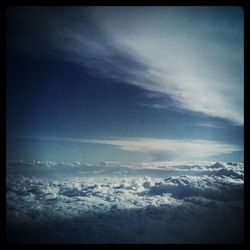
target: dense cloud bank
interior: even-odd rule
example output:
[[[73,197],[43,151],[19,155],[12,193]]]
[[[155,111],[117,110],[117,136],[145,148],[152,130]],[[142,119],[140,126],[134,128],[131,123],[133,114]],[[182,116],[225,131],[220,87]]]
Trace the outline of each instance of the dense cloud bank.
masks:
[[[61,163],[26,161],[7,162],[7,231],[9,241],[27,243],[239,243],[243,238],[243,211],[244,169],[243,164],[206,162],[194,163],[156,163],[133,166],[123,166],[113,163],[103,163],[99,165],[92,165],[76,163],[69,164]]]

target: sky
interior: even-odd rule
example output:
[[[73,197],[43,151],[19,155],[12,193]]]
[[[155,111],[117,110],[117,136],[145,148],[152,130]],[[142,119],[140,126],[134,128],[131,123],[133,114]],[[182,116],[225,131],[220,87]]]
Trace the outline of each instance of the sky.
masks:
[[[239,7],[111,7],[71,7],[10,7],[7,11],[6,19],[7,23],[6,80],[6,139],[7,159],[27,159],[61,161],[76,161],[89,162],[114,161],[126,163],[158,161],[191,160],[243,161],[244,125],[244,85],[243,81],[244,39],[244,23],[243,10]]]

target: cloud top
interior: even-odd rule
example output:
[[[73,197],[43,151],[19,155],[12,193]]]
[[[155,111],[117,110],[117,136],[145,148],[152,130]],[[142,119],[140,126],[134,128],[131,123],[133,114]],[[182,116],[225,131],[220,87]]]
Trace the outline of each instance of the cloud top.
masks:
[[[148,243],[197,243],[239,243],[243,237],[243,209],[244,169],[241,165],[219,163],[213,164],[201,163],[194,172],[189,169],[195,166],[186,166],[187,173],[183,174],[178,170],[169,172],[167,165],[164,173],[157,169],[160,173],[157,178],[141,165],[142,171],[137,175],[130,169],[130,174],[126,175],[125,169],[121,172],[123,166],[113,165],[116,170],[114,175],[96,175],[96,168],[92,165],[91,175],[77,175],[73,177],[68,175],[58,178],[53,177],[49,169],[45,178],[34,174],[30,176],[24,173],[8,173],[6,182],[7,232],[9,242],[22,243]],[[63,164],[56,166],[46,161],[36,162],[23,162],[12,163],[15,168],[24,167],[20,164],[31,165],[34,169],[41,168],[47,165],[53,165],[60,174],[63,170]],[[64,166],[72,170],[80,164],[65,163]],[[97,166],[108,172],[109,166]],[[209,176],[198,167],[212,172]],[[176,169],[183,167],[177,163]],[[81,166],[85,169],[89,166]],[[218,170],[225,170],[224,173]]]

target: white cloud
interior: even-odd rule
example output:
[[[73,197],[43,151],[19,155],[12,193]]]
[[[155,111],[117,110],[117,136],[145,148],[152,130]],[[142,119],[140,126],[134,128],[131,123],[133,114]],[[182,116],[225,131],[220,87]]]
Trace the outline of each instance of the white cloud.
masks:
[[[222,126],[210,123],[198,123],[194,125],[197,126],[212,128],[217,128],[221,129],[225,128]]]
[[[158,169],[160,176],[156,178],[142,166],[143,171],[136,174],[130,169],[125,166],[116,166],[115,175],[106,175],[104,171],[100,177],[93,170],[91,176],[87,175],[66,176],[58,178],[50,174],[50,168],[47,168],[47,176],[41,178],[34,174],[30,177],[24,172],[7,174],[6,192],[7,204],[7,219],[8,237],[11,242],[36,243],[147,243],[237,243],[243,238],[243,194],[244,180],[238,175],[229,175],[218,172],[216,168],[240,172],[244,177],[244,169],[241,165],[209,164],[201,162],[201,167],[209,170],[213,170],[213,174],[209,175],[204,174],[199,170],[181,175],[179,170],[169,172],[167,163],[165,169],[165,174]],[[23,164],[32,165],[34,169],[40,168],[41,164],[56,167],[59,173],[63,164],[49,162],[23,161],[21,162],[11,162],[13,168],[17,169]],[[119,175],[118,169],[124,167],[131,171],[129,176]],[[79,164],[65,163],[65,167],[73,171],[72,167]],[[105,169],[109,173],[107,167],[98,165],[93,167]],[[82,164],[82,168],[87,168],[86,164]],[[176,164],[176,168],[184,166]],[[11,167],[8,162],[7,170]]]
[[[231,153],[237,151],[241,150],[236,146],[219,142],[214,141],[202,140],[194,140],[172,139],[160,139],[138,138],[133,139],[123,140],[84,140],[84,142],[106,144],[113,145],[117,146],[126,151],[136,152],[153,153],[162,153],[177,159],[188,159],[208,157],[216,155]]]
[[[115,162],[102,162],[99,164],[94,164],[75,162],[76,163],[44,161],[26,161],[20,160],[16,161],[7,161],[7,174],[19,174],[27,176],[45,177],[50,176],[51,178],[64,177],[74,177],[78,176],[85,177],[91,177],[94,173],[95,177],[104,175],[109,177],[116,176],[152,175],[161,178],[175,172],[179,175],[190,173],[191,171],[209,176],[213,175],[222,176],[226,176],[243,180],[244,179],[244,175],[243,171],[244,167],[241,163],[216,163],[212,161],[171,161],[151,162],[136,164],[128,164],[126,165]]]
[[[131,138],[99,139],[85,139],[68,137],[48,136],[27,136],[16,136],[22,138],[28,138],[42,140],[62,141],[67,142],[87,143],[100,144],[112,145],[117,147],[124,151],[135,152],[140,152],[152,155],[159,154],[173,160],[181,160],[202,159],[207,158],[213,156],[224,154],[229,154],[235,152],[242,151],[242,148],[236,145],[226,143],[218,141],[205,140],[183,139],[165,139],[143,138]]]
[[[138,72],[134,72],[133,78],[129,82],[151,91],[156,91],[171,96],[177,103],[180,108],[186,109],[197,112],[201,112],[210,116],[228,119],[238,124],[243,124],[243,34],[243,25],[232,30],[232,25],[236,25],[233,20],[231,24],[226,24],[226,21],[212,15],[209,17],[206,16],[206,10],[200,14],[181,9],[167,8],[139,8],[135,9],[131,8],[122,9],[108,8],[101,8],[93,11],[97,23],[105,33],[114,43],[114,45],[120,48],[136,60],[147,66],[148,70]],[[219,35],[223,39],[218,39]]]

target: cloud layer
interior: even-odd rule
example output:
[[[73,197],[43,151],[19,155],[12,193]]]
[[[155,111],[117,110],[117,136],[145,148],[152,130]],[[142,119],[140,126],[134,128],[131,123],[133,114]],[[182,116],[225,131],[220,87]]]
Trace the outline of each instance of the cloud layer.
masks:
[[[64,60],[69,60],[88,68],[94,75],[138,86],[144,90],[157,92],[171,98],[177,108],[201,113],[213,117],[222,118],[243,126],[243,13],[239,7],[197,7],[193,8],[187,7],[84,7],[82,8],[25,8],[10,12],[18,22],[22,31],[21,37],[22,47],[30,50],[29,43],[33,44],[35,49],[30,53],[39,54],[50,53]],[[9,37],[9,44],[16,43]],[[40,34],[41,29],[45,32]]]
[[[95,143],[113,145],[117,146],[123,150],[127,151],[136,152],[142,152],[154,155],[155,154],[161,154],[171,159],[177,159],[181,160],[186,159],[200,159],[216,155],[232,153],[241,149],[236,146],[224,143],[214,141],[202,140],[193,140],[171,139],[160,139],[138,138],[132,138],[134,139],[122,140],[87,140],[84,142]]]
[[[242,151],[242,148],[239,146],[218,141],[202,140],[186,139],[165,139],[143,138],[128,138],[100,139],[85,139],[68,137],[48,136],[30,136],[26,135],[24,136],[18,136],[18,138],[22,138],[42,140],[60,141],[69,142],[85,143],[113,145],[125,151],[134,152],[139,152],[148,154],[156,158],[162,158],[174,160],[190,160],[199,159],[203,160],[209,157],[224,154],[229,154],[235,152]]]
[[[179,168],[174,175],[170,174],[170,165],[166,164],[164,175],[160,168],[154,168],[161,173],[157,178],[151,173],[146,171],[145,166],[140,166],[141,172],[136,176],[132,168],[115,164],[87,165],[75,163],[64,163],[58,164],[50,162],[9,162],[6,169],[21,167],[25,165],[33,168],[33,175],[29,177],[24,173],[7,173],[7,221],[8,237],[11,242],[34,243],[239,243],[243,237],[243,200],[244,174],[242,165],[235,163],[224,164],[220,163],[213,164],[206,162],[196,165],[192,163],[172,166],[172,171]],[[75,177],[62,177],[59,173],[65,168],[75,171],[75,166],[80,166],[84,169],[92,168],[92,175],[79,176],[77,169]],[[44,167],[47,172],[47,177],[38,177],[37,170]],[[50,168],[56,168],[58,172],[58,178],[50,175]],[[101,175],[96,175],[96,168],[104,170]],[[111,167],[114,175],[105,175],[105,170],[108,174]],[[180,175],[181,168],[187,171],[185,175]],[[210,175],[204,174],[205,168],[207,172],[211,171]],[[189,170],[196,167],[196,172]],[[125,168],[128,172],[126,177]]]

